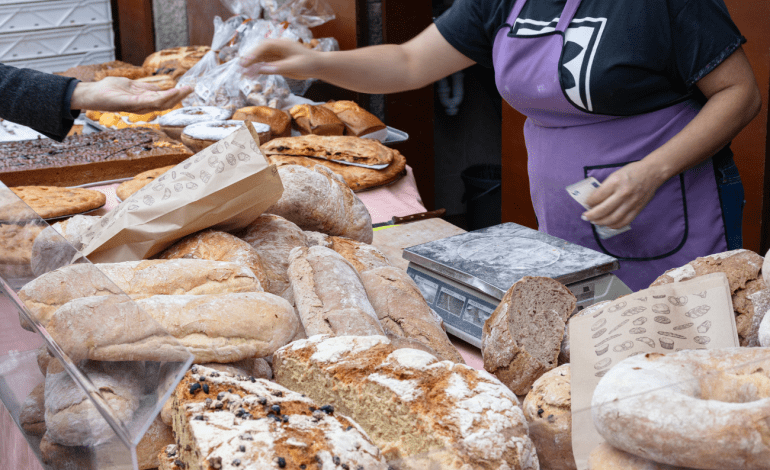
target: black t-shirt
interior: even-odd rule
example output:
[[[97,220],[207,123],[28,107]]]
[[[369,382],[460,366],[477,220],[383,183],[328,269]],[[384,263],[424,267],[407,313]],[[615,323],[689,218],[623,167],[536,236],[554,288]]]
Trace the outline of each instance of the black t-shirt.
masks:
[[[591,94],[590,105],[572,100],[573,105],[587,112],[609,115],[634,115],[659,109],[692,97],[703,99],[694,85],[745,42],[729,15],[723,0],[662,0],[654,1],[622,0],[583,0],[565,35],[566,41],[561,63],[569,62],[586,49],[580,71],[591,70],[591,74],[581,73],[576,77],[562,65],[560,69],[562,86],[568,88],[578,80],[586,80]],[[512,26],[507,21],[516,0],[456,0],[452,7],[435,21],[437,28],[447,41],[460,52],[481,65],[492,67],[492,47],[500,28],[517,37],[531,37],[552,34],[567,0],[529,0]]]

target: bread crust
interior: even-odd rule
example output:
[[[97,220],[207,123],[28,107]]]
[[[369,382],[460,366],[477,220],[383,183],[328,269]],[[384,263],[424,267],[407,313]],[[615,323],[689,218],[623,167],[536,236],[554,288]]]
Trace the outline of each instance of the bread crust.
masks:
[[[331,101],[320,105],[333,111],[338,118],[342,121],[345,126],[345,135],[351,135],[359,137],[381,130],[386,129],[386,125],[378,118],[373,114],[361,107],[356,102],[345,100]]]
[[[360,138],[351,136],[329,136],[306,135],[298,137],[290,137],[275,139],[260,147],[265,156],[276,155],[284,155],[313,157],[331,160],[336,160],[367,165],[373,165],[392,164],[394,151],[377,140]]]
[[[236,120],[256,122],[269,125],[271,129],[270,138],[287,137],[291,136],[292,121],[290,116],[284,111],[266,106],[251,106],[238,109],[233,115],[232,119]]]
[[[102,207],[106,202],[106,196],[103,192],[82,188],[66,188],[51,186],[17,186],[10,189],[44,219],[73,215]]]
[[[336,116],[334,112],[327,108],[308,104],[299,104],[292,107],[289,112],[293,121],[293,128],[297,130],[303,135],[342,136],[346,127],[341,120]]]

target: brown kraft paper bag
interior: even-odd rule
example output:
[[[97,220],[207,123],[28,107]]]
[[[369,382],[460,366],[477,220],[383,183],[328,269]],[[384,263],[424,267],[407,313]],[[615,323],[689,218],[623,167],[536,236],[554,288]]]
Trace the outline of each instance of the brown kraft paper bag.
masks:
[[[715,349],[739,346],[738,336],[729,285],[725,273],[714,273],[684,282],[674,283],[642,290],[607,303],[594,312],[570,320],[572,441],[574,458],[579,470],[587,470],[590,452],[605,441],[595,428],[592,419],[591,407],[594,390],[605,373],[622,360],[633,355],[655,352],[664,354],[686,349]]]
[[[283,188],[276,166],[269,164],[259,149],[259,138],[250,122],[226,138],[185,160],[122,202],[92,227],[86,235],[82,253],[95,263],[118,262],[145,259],[161,251],[186,235],[211,227],[221,230],[235,230],[247,226],[282,196]]]

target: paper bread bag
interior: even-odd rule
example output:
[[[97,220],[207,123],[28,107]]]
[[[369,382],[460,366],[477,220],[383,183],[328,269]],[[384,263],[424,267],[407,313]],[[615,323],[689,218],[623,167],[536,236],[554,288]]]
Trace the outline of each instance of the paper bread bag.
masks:
[[[211,227],[223,230],[233,230],[247,226],[282,196],[283,188],[276,167],[269,164],[259,149],[259,138],[250,122],[226,138],[182,162],[128,198],[106,215],[86,233],[82,253],[95,263],[127,261],[145,259],[163,250],[177,240],[189,234]]]
[[[591,411],[593,393],[602,376],[615,365],[627,357],[653,352],[666,354],[684,349],[713,349],[739,346],[739,342],[729,285],[726,275],[720,272],[699,277],[689,281],[645,289],[607,303],[592,313],[570,320],[572,440],[574,457],[579,470],[586,470],[588,457],[592,450],[605,441],[594,427]]]

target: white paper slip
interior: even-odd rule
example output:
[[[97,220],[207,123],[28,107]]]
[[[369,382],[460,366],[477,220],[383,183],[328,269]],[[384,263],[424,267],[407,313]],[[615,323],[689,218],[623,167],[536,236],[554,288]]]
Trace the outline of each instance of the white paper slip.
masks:
[[[586,201],[601,185],[595,177],[590,177],[566,187],[568,194],[587,210],[591,208]],[[602,239],[607,239],[619,234],[623,233],[631,229],[630,224],[618,229],[614,229],[607,227],[593,224],[596,230],[598,236]]]

